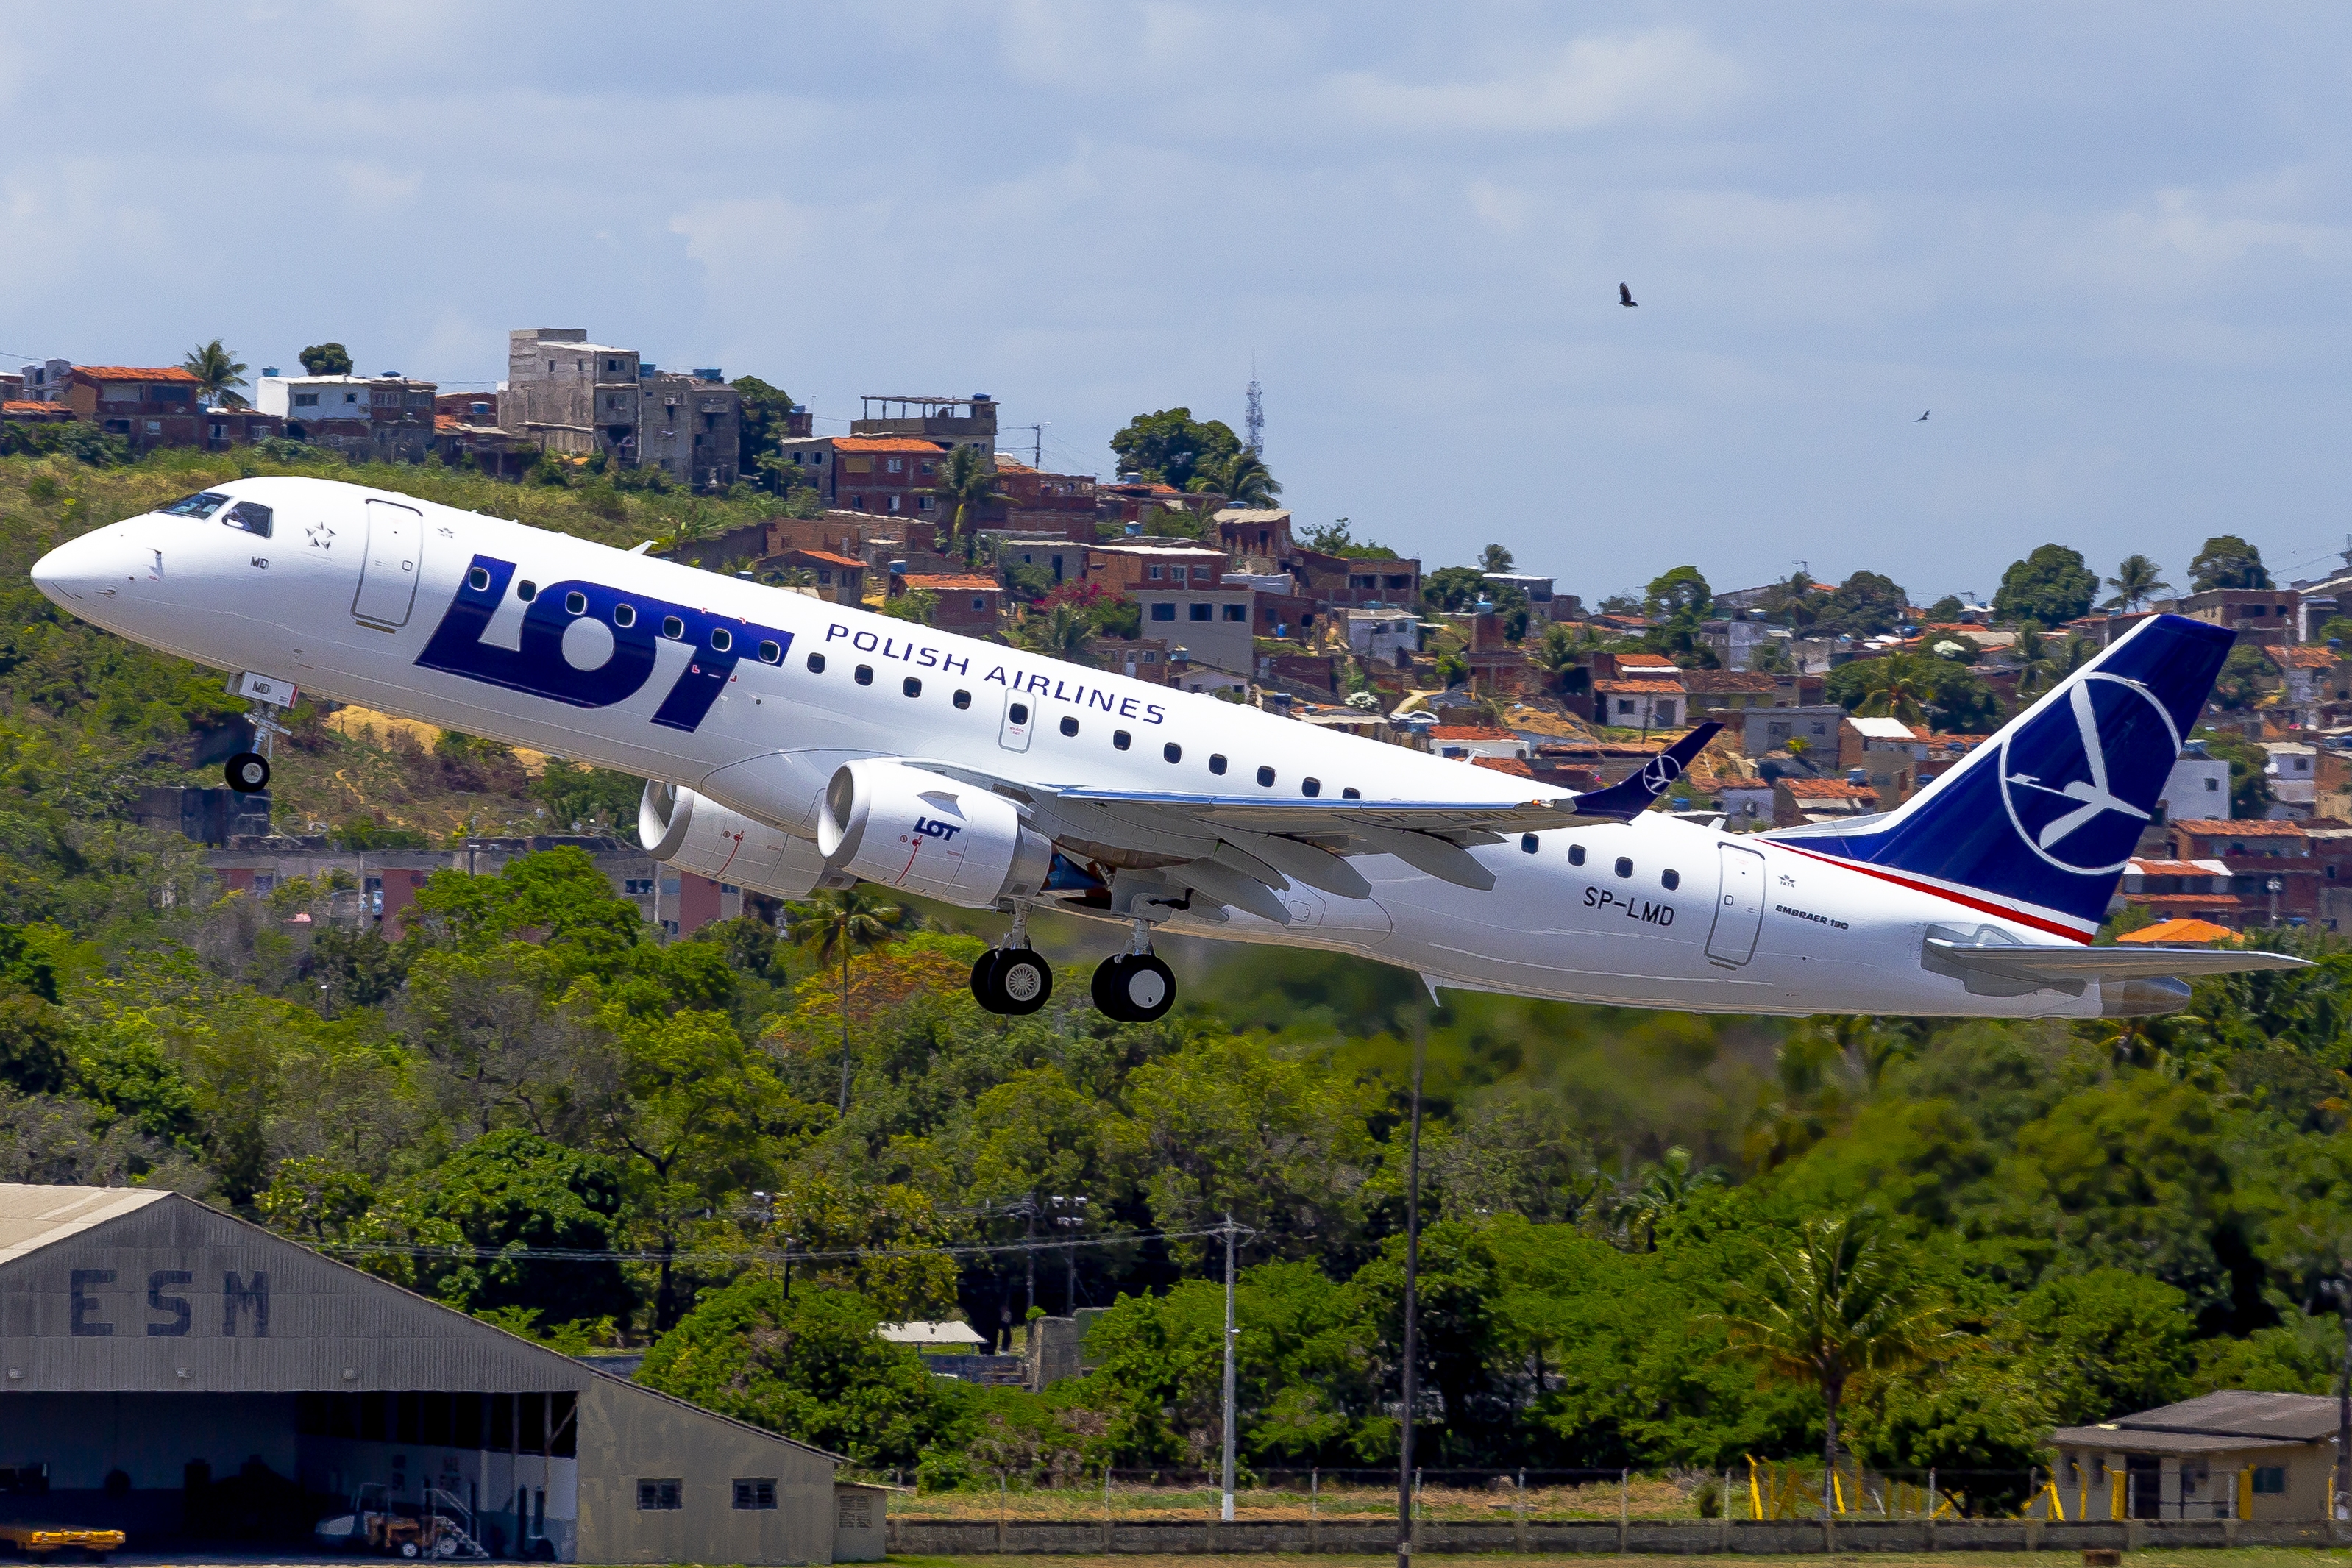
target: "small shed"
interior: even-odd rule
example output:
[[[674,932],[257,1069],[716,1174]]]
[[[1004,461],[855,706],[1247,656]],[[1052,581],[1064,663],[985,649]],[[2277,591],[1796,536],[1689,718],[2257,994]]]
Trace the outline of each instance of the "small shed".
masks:
[[[2338,1426],[2338,1402],[2333,1397],[2280,1393],[2225,1391],[2088,1426],[2055,1428],[2051,1442],[2060,1457],[2053,1477],[2067,1518],[2319,1520],[2327,1517]]]

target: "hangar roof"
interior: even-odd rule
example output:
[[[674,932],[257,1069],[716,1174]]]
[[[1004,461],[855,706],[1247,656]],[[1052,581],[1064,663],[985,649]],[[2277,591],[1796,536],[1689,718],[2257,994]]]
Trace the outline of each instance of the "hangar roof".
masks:
[[[577,1392],[603,1382],[837,1463],[843,1457],[710,1411],[604,1372],[180,1194],[147,1189],[0,1184],[0,1356],[11,1392],[349,1392],[428,1390],[493,1393]]]

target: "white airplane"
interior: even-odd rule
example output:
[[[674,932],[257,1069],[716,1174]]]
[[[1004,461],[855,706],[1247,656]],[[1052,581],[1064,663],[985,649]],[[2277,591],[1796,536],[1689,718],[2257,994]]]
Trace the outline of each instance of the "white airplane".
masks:
[[[1702,726],[1626,783],[1582,795],[747,581],[344,482],[269,476],[235,481],[60,545],[32,570],[40,590],[76,616],[145,644],[231,673],[262,724],[296,689],[647,777],[639,832],[659,860],[782,899],[858,879],[1014,918],[1010,936],[973,967],[972,991],[993,1012],[1034,1012],[1051,994],[1052,969],[1029,946],[1026,917],[1041,906],[1125,924],[1132,939],[1094,974],[1094,1000],[1114,1019],[1148,1021],[1173,1005],[1174,979],[1151,946],[1158,931],[1330,949],[1410,968],[1438,987],[1638,1007],[1752,1013],[2090,1018],[2167,1012],[2187,1000],[2182,977],[2300,965],[2281,954],[2089,946],[2132,848],[2231,643],[2228,631],[2175,616],[2149,618],[1898,810],[1836,825],[1740,835],[1648,810],[1715,729]],[[267,756],[247,752],[227,765],[234,789],[266,787]]]

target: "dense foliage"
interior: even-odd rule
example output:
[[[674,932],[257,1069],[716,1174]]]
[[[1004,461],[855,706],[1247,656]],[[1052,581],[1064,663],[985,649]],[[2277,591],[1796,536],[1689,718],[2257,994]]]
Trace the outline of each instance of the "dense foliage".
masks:
[[[2222,1385],[2323,1390],[2340,1343],[2326,1292],[2352,1254],[2352,956],[2305,936],[2315,969],[2205,981],[2175,1018],[2087,1025],[1702,1019],[1426,992],[1412,975],[1312,952],[1174,950],[1192,1001],[1157,1026],[1115,1026],[1091,1009],[1078,966],[1032,1018],[982,1015],[964,982],[980,941],[937,911],[846,946],[824,946],[825,917],[726,923],[665,945],[575,849],[517,859],[499,876],[436,875],[397,939],[335,928],[331,884],[225,895],[189,843],[132,825],[139,787],[205,778],[197,759],[234,711],[216,678],[67,621],[14,588],[0,659],[0,1179],[159,1184],[202,1195],[463,1308],[562,1342],[649,1343],[648,1382],[934,1485],[1007,1472],[1054,1479],[1101,1462],[1185,1467],[1213,1451],[1222,1294],[1209,1228],[1228,1213],[1247,1228],[1240,1285],[1242,1449],[1253,1465],[1373,1463],[1396,1448],[1406,1070],[1416,1032],[1428,1041],[1422,1406],[1432,1464],[1693,1466],[1820,1451],[1822,1391],[1742,1337],[1811,1225],[1862,1224],[1905,1301],[1932,1305],[1940,1338],[1916,1355],[1863,1364],[1841,1391],[1844,1440],[1875,1464],[1998,1469],[2032,1463],[2047,1427]],[[310,714],[282,759],[289,812],[445,843],[460,810],[612,821],[630,808],[630,782],[454,738],[334,726]],[[870,1331],[880,1321],[962,1312],[989,1337],[1070,1303],[1098,1306],[1092,1374],[1035,1396],[939,1380]],[[49,541],[230,472],[214,458],[109,469],[20,457],[0,461],[0,561],[14,580]],[[617,522],[580,486],[474,492],[468,476],[414,471],[380,476],[595,535],[646,529],[664,500],[631,494]],[[1076,1262],[1017,1247],[1088,1198]],[[1040,929],[1040,941],[1076,956],[1077,933]]]

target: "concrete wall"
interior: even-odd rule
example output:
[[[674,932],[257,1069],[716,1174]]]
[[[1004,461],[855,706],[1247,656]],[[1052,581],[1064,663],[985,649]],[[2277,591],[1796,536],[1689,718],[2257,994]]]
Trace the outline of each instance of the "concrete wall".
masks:
[[[832,1460],[823,1456],[631,1385],[600,1378],[580,1396],[580,1560],[603,1563],[781,1563],[832,1562],[836,1510]],[[679,1481],[681,1506],[675,1510],[640,1510],[637,1483],[643,1479]],[[738,1479],[772,1479],[776,1502],[774,1509],[737,1509],[733,1483]]]

